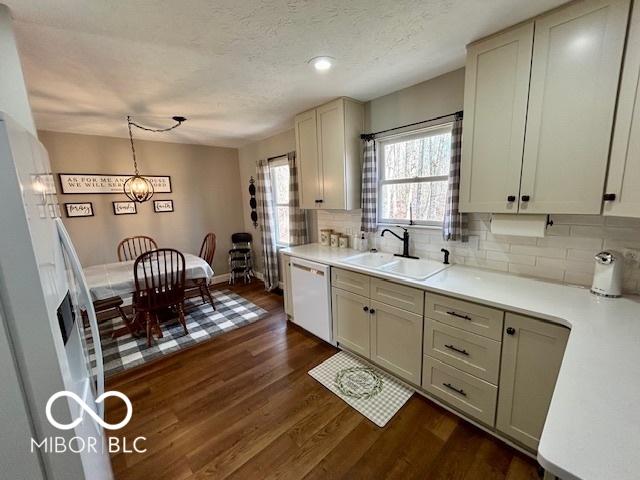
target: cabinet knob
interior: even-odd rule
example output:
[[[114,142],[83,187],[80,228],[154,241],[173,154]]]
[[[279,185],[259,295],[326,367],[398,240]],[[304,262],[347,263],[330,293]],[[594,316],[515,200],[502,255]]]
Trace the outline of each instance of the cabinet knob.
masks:
[[[375,309],[371,308],[373,309],[370,309],[369,313],[371,314],[375,314]]]
[[[530,200],[530,196],[528,195],[522,195],[521,200],[524,202],[528,202]]]
[[[616,194],[614,193],[605,193],[603,196],[603,200],[606,201],[614,201],[616,198]]]
[[[509,335],[514,335],[515,333],[515,328],[511,327],[509,327],[506,329],[506,333]]]
[[[510,202],[515,202],[516,198],[517,197],[513,195],[509,195],[507,198],[507,201]]]
[[[369,311],[369,307],[368,306],[364,306],[363,309],[363,311],[367,312]]]

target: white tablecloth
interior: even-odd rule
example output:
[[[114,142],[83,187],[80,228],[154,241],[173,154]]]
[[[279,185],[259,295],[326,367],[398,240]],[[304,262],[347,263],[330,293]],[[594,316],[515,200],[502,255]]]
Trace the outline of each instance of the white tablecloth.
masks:
[[[126,261],[107,264],[97,265],[85,268],[84,272],[93,301],[100,300],[114,296],[129,297],[135,290],[134,272],[133,269],[134,261]],[[213,277],[214,273],[212,269],[206,261],[195,255],[185,253],[185,273],[186,279],[206,278],[208,282]]]

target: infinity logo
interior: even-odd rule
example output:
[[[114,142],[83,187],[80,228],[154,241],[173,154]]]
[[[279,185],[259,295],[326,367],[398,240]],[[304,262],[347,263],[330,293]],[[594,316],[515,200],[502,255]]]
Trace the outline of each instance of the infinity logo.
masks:
[[[118,391],[109,391],[105,392],[96,399],[96,403],[102,403],[106,398],[114,396],[123,400],[127,408],[127,412],[125,418],[120,422],[115,424],[111,424],[105,421],[96,414],[78,395],[73,392],[67,391],[60,391],[51,396],[47,402],[45,411],[48,421],[55,427],[61,430],[69,430],[74,428],[82,422],[82,417],[77,418],[70,423],[66,424],[61,424],[54,419],[51,412],[52,405],[59,397],[68,397],[72,399],[87,413],[98,423],[104,428],[110,430],[116,430],[121,428],[128,424],[132,416],[132,404],[128,397],[124,394]]]

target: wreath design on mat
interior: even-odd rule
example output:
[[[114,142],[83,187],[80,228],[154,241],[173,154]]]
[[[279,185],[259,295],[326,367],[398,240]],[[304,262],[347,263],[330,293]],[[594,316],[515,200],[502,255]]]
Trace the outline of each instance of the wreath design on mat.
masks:
[[[366,367],[351,367],[340,370],[336,375],[334,382],[335,386],[343,395],[351,398],[368,400],[379,394],[382,390],[383,385],[382,378],[372,368]]]

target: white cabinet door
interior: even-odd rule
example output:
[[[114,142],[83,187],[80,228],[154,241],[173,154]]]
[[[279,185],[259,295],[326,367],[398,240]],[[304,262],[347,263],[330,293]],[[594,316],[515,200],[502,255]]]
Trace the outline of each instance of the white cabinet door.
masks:
[[[507,313],[505,321],[496,426],[498,430],[533,450],[537,449],[569,335],[569,330],[563,327],[520,315]]]
[[[371,360],[408,381],[418,386],[421,382],[423,317],[413,313],[372,300],[370,309],[371,319]]]
[[[615,199],[604,201],[604,215],[635,217],[640,217],[640,69],[640,8],[636,4],[632,17],[626,50],[618,103],[607,182],[606,193],[615,195]]]
[[[368,358],[370,357],[370,325],[369,302],[368,298],[333,287],[332,290],[332,306],[333,322],[335,334],[335,340],[340,344],[356,353]]]
[[[517,213],[518,205],[529,83],[533,38],[533,21],[474,44],[468,48],[466,62],[463,129],[464,135],[461,170],[460,211]]]
[[[600,214],[619,76],[629,8],[629,0],[584,0],[555,11],[536,19],[527,122],[520,196],[520,213],[532,213]]]
[[[316,108],[317,126],[318,156],[320,168],[321,201],[320,207],[326,209],[345,209],[345,135],[344,112],[344,99],[339,99]]]
[[[316,114],[315,109],[300,114],[295,117],[295,125],[296,147],[299,172],[300,204],[302,209],[311,209],[318,208],[319,203],[316,201],[321,199],[320,185],[320,168],[318,160],[317,129]]]

